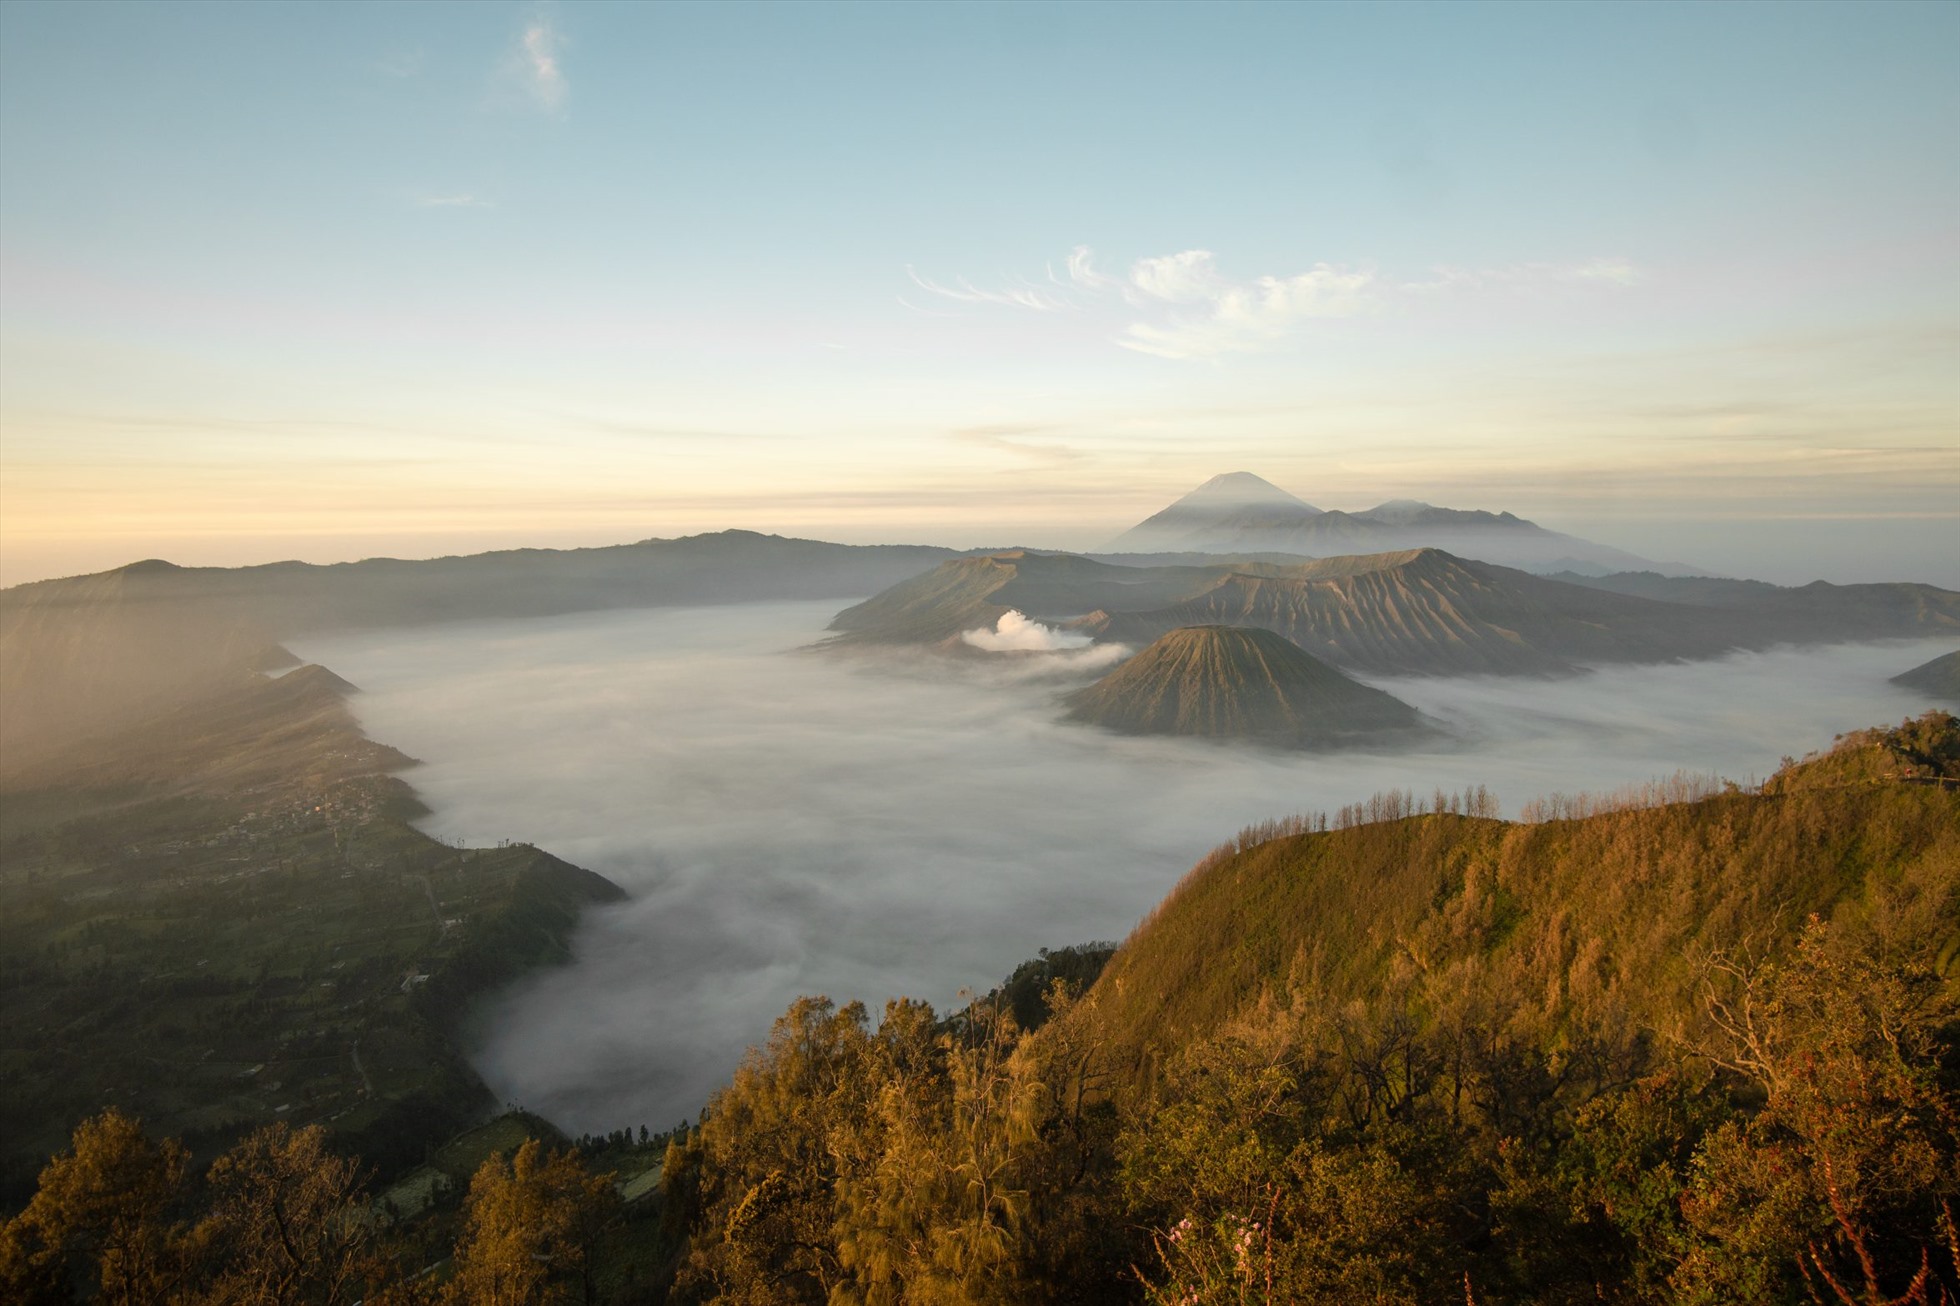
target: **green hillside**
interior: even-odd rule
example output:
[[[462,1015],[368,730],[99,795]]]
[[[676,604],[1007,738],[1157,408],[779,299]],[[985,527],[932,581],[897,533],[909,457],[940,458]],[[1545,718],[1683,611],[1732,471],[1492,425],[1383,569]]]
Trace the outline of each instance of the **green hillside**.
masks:
[[[534,965],[562,960],[581,909],[622,896],[608,881],[524,844],[485,850],[448,847],[407,824],[423,810],[407,786],[390,775],[409,759],[364,737],[343,701],[353,688],[324,667],[306,666],[275,679],[245,673],[192,704],[142,726],[77,740],[36,767],[0,773],[0,1115],[0,1202],[20,1195],[42,1162],[84,1117],[113,1104],[190,1143],[201,1157],[261,1124],[326,1125],[341,1145],[392,1171],[420,1161],[425,1141],[446,1136],[495,1105],[458,1050],[457,1032],[470,1001]]]
[[[1070,718],[1120,732],[1253,740],[1291,747],[1329,746],[1417,728],[1416,711],[1387,694],[1355,682],[1274,633],[1256,628],[1208,626],[1178,629],[1162,637],[1091,686],[1070,696]]]

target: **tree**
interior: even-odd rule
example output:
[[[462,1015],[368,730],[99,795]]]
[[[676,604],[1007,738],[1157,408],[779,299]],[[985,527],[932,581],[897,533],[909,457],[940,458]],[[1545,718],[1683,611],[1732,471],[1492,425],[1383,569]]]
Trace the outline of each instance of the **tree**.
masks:
[[[213,1234],[225,1251],[224,1263],[206,1299],[215,1306],[296,1306],[301,1303],[335,1306],[364,1298],[370,1280],[382,1276],[375,1234],[358,1162],[327,1151],[324,1130],[315,1125],[296,1131],[281,1122],[255,1132],[215,1161],[208,1176],[213,1195]]]
[[[1718,958],[1709,968],[1708,1005],[1724,1045],[1718,1060],[1762,1094],[1761,1110],[1715,1129],[1697,1158],[1682,1210],[1697,1240],[1676,1277],[1683,1302],[1773,1302],[1806,1290],[1815,1301],[1855,1305],[1960,1301],[1960,1253],[1952,1220],[1960,1202],[1960,1091],[1956,1091],[1951,1042],[1960,1004],[1932,955],[1897,955],[1878,937],[1851,938],[1813,918],[1791,962],[1747,967]]]
[[[53,1158],[40,1174],[38,1189],[28,1206],[0,1231],[0,1289],[9,1300],[25,1303],[65,1301],[76,1284],[106,1306],[153,1306],[183,1299],[201,1235],[169,1213],[181,1195],[188,1153],[175,1139],[153,1144],[136,1120],[113,1108],[77,1126],[69,1153]]]
[[[670,1200],[687,1202],[691,1244],[677,1282],[683,1300],[710,1297],[732,1303],[825,1302],[843,1278],[834,1233],[840,1175],[875,1152],[875,1143],[858,1135],[858,1126],[869,1119],[883,1083],[862,1003],[838,1009],[825,997],[803,997],[775,1022],[767,1045],[751,1052],[730,1083],[716,1094],[684,1148],[671,1152],[664,1178]]]
[[[458,1306],[527,1306],[596,1300],[595,1256],[598,1239],[617,1208],[617,1196],[608,1177],[590,1173],[575,1152],[546,1152],[536,1139],[525,1142],[511,1159],[494,1154],[475,1172],[466,1202],[464,1231],[455,1248],[455,1273],[448,1296]]]

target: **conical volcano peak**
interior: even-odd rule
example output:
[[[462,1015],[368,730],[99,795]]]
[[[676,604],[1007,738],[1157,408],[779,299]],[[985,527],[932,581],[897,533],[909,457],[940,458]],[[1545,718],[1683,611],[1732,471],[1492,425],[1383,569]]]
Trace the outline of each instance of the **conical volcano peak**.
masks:
[[[1215,476],[1178,500],[1172,507],[1198,507],[1217,508],[1251,506],[1282,506],[1317,514],[1320,510],[1253,473],[1237,471]]]
[[[1070,701],[1070,717],[1123,733],[1184,735],[1245,739],[1292,747],[1320,747],[1410,731],[1421,724],[1414,710],[1385,693],[1363,685],[1317,659],[1282,636],[1265,629],[1206,624],[1170,631]]]

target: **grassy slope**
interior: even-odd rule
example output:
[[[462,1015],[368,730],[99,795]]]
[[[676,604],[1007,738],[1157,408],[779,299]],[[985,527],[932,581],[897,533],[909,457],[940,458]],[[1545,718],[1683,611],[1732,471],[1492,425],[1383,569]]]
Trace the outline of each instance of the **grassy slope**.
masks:
[[[1658,1034],[1696,1037],[1696,957],[1710,950],[1769,949],[1792,937],[1807,915],[1860,914],[1881,884],[1902,888],[1908,901],[1937,916],[1950,976],[1960,940],[1960,792],[1901,779],[1874,780],[1873,746],[1855,742],[1851,750],[1785,773],[1778,791],[1532,825],[1433,815],[1277,840],[1201,864],[1119,951],[1093,990],[1086,1011],[1102,1021],[1116,1061],[1133,1082],[1148,1079],[1161,1052],[1215,1030],[1259,1003],[1308,995],[1330,1007],[1399,993],[1418,1011],[1474,1000],[1484,990],[1528,997],[1518,1035],[1552,1046],[1572,1018],[1619,1009]]]

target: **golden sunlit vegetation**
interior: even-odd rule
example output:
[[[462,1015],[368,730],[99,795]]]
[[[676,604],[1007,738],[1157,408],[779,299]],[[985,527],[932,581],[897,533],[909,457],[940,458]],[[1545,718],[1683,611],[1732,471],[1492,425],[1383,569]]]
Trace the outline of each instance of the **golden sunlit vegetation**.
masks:
[[[741,1302],[1417,1302],[1927,1303],[1960,1300],[1960,1110],[1955,965],[1960,933],[1960,727],[1936,713],[1785,768],[1759,795],[1684,777],[1644,792],[1544,805],[1535,824],[1490,820],[1488,795],[1380,799],[1329,828],[1316,817],[1249,833],[1206,861],[1115,955],[1095,985],[1031,1032],[996,1005],[941,1024],[919,1003],[892,1003],[875,1030],[862,1007],[800,1001],[667,1158],[665,1224],[679,1243],[678,1300]]]

